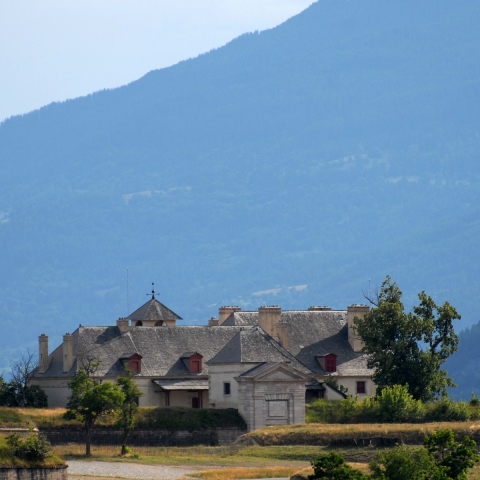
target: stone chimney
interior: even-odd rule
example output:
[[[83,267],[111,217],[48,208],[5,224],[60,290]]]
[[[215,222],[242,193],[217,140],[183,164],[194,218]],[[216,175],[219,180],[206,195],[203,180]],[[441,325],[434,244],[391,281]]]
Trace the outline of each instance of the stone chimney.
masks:
[[[68,333],[63,336],[63,373],[69,372],[73,365],[73,336]]]
[[[116,323],[117,326],[122,334],[128,332],[129,330],[129,319],[127,318],[119,318]]]
[[[348,336],[348,340],[354,352],[360,352],[363,347],[363,343],[360,337],[356,335],[354,323],[354,319],[355,317],[364,319],[365,314],[369,313],[369,308],[367,305],[355,304],[347,307]]]
[[[274,338],[278,337],[277,336],[277,332],[275,326],[280,322],[281,318],[281,308],[277,306],[260,306],[258,312],[258,325],[268,334]]]
[[[219,320],[219,325],[222,325],[224,322],[232,313],[241,311],[241,308],[237,306],[223,306],[219,308],[219,317],[218,322]]]
[[[327,306],[310,306],[308,309],[308,311],[330,311],[332,310],[331,307]]]
[[[215,317],[211,317],[213,318],[209,319],[208,324],[209,327],[218,326],[219,326],[219,320]]]
[[[279,321],[274,327],[275,336],[274,337],[281,345],[283,348],[288,349],[288,342],[287,323],[285,322]]]
[[[48,338],[45,334],[41,334],[39,337],[39,358],[38,371],[39,373],[43,373],[47,370],[48,366]]]

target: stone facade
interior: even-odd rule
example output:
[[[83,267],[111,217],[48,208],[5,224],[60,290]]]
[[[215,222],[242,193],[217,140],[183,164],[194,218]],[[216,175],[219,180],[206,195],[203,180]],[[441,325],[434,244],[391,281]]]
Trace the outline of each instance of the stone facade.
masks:
[[[68,480],[67,470],[67,466],[54,468],[16,468],[0,467],[0,480]]]
[[[282,363],[262,365],[236,378],[239,388],[238,408],[245,420],[249,431],[269,426],[286,424],[305,423],[305,385],[309,379],[306,375]]]

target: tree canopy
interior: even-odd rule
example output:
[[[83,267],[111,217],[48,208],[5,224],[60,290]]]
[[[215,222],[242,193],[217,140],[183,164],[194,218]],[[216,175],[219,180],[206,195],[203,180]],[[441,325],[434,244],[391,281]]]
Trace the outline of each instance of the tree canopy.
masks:
[[[124,395],[119,386],[115,384],[108,382],[101,383],[92,378],[86,373],[84,369],[80,369],[74,378],[68,384],[72,392],[67,404],[67,410],[63,417],[67,419],[76,419],[82,421],[86,430],[86,457],[90,456],[91,434],[91,430],[98,417],[104,415],[110,415],[115,413],[121,405],[124,400]]]
[[[446,302],[442,305],[438,305],[423,291],[418,295],[420,302],[410,313],[406,313],[402,301],[402,293],[396,283],[387,275],[376,298],[368,298],[374,306],[363,319],[355,318],[355,327],[364,344],[364,351],[369,354],[368,367],[374,369],[373,380],[377,386],[377,394],[387,386],[402,385],[408,386],[409,393],[417,400],[428,401],[440,396],[445,396],[447,387],[455,386],[451,378],[447,377],[447,372],[441,368],[446,359],[457,350],[458,338],[454,331],[453,321],[461,318],[453,306]]]

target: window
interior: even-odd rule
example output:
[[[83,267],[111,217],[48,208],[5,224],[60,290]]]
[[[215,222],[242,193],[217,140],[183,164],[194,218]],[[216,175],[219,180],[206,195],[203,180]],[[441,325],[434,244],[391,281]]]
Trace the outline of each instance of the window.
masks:
[[[139,373],[141,371],[140,364],[140,360],[135,360],[131,359],[129,363],[130,363],[129,367],[131,371],[135,373]]]
[[[200,364],[200,360],[191,360],[191,372],[197,373],[201,371]]]
[[[366,394],[366,386],[365,381],[357,381],[356,384],[356,393],[359,394]]]
[[[225,382],[224,385],[224,395],[227,396],[231,395],[231,386],[230,382]]]
[[[335,372],[336,370],[336,357],[332,355],[333,356],[326,356],[325,359],[325,371],[328,372]]]

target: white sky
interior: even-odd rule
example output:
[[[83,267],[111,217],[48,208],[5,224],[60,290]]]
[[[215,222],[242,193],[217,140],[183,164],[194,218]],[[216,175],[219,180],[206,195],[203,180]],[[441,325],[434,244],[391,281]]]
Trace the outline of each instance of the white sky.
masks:
[[[0,121],[12,115],[28,112],[53,101],[59,101],[87,94],[100,89],[115,87],[131,82],[153,69],[165,67],[225,44],[242,33],[274,27],[312,4],[314,0],[41,0],[0,0]]]

